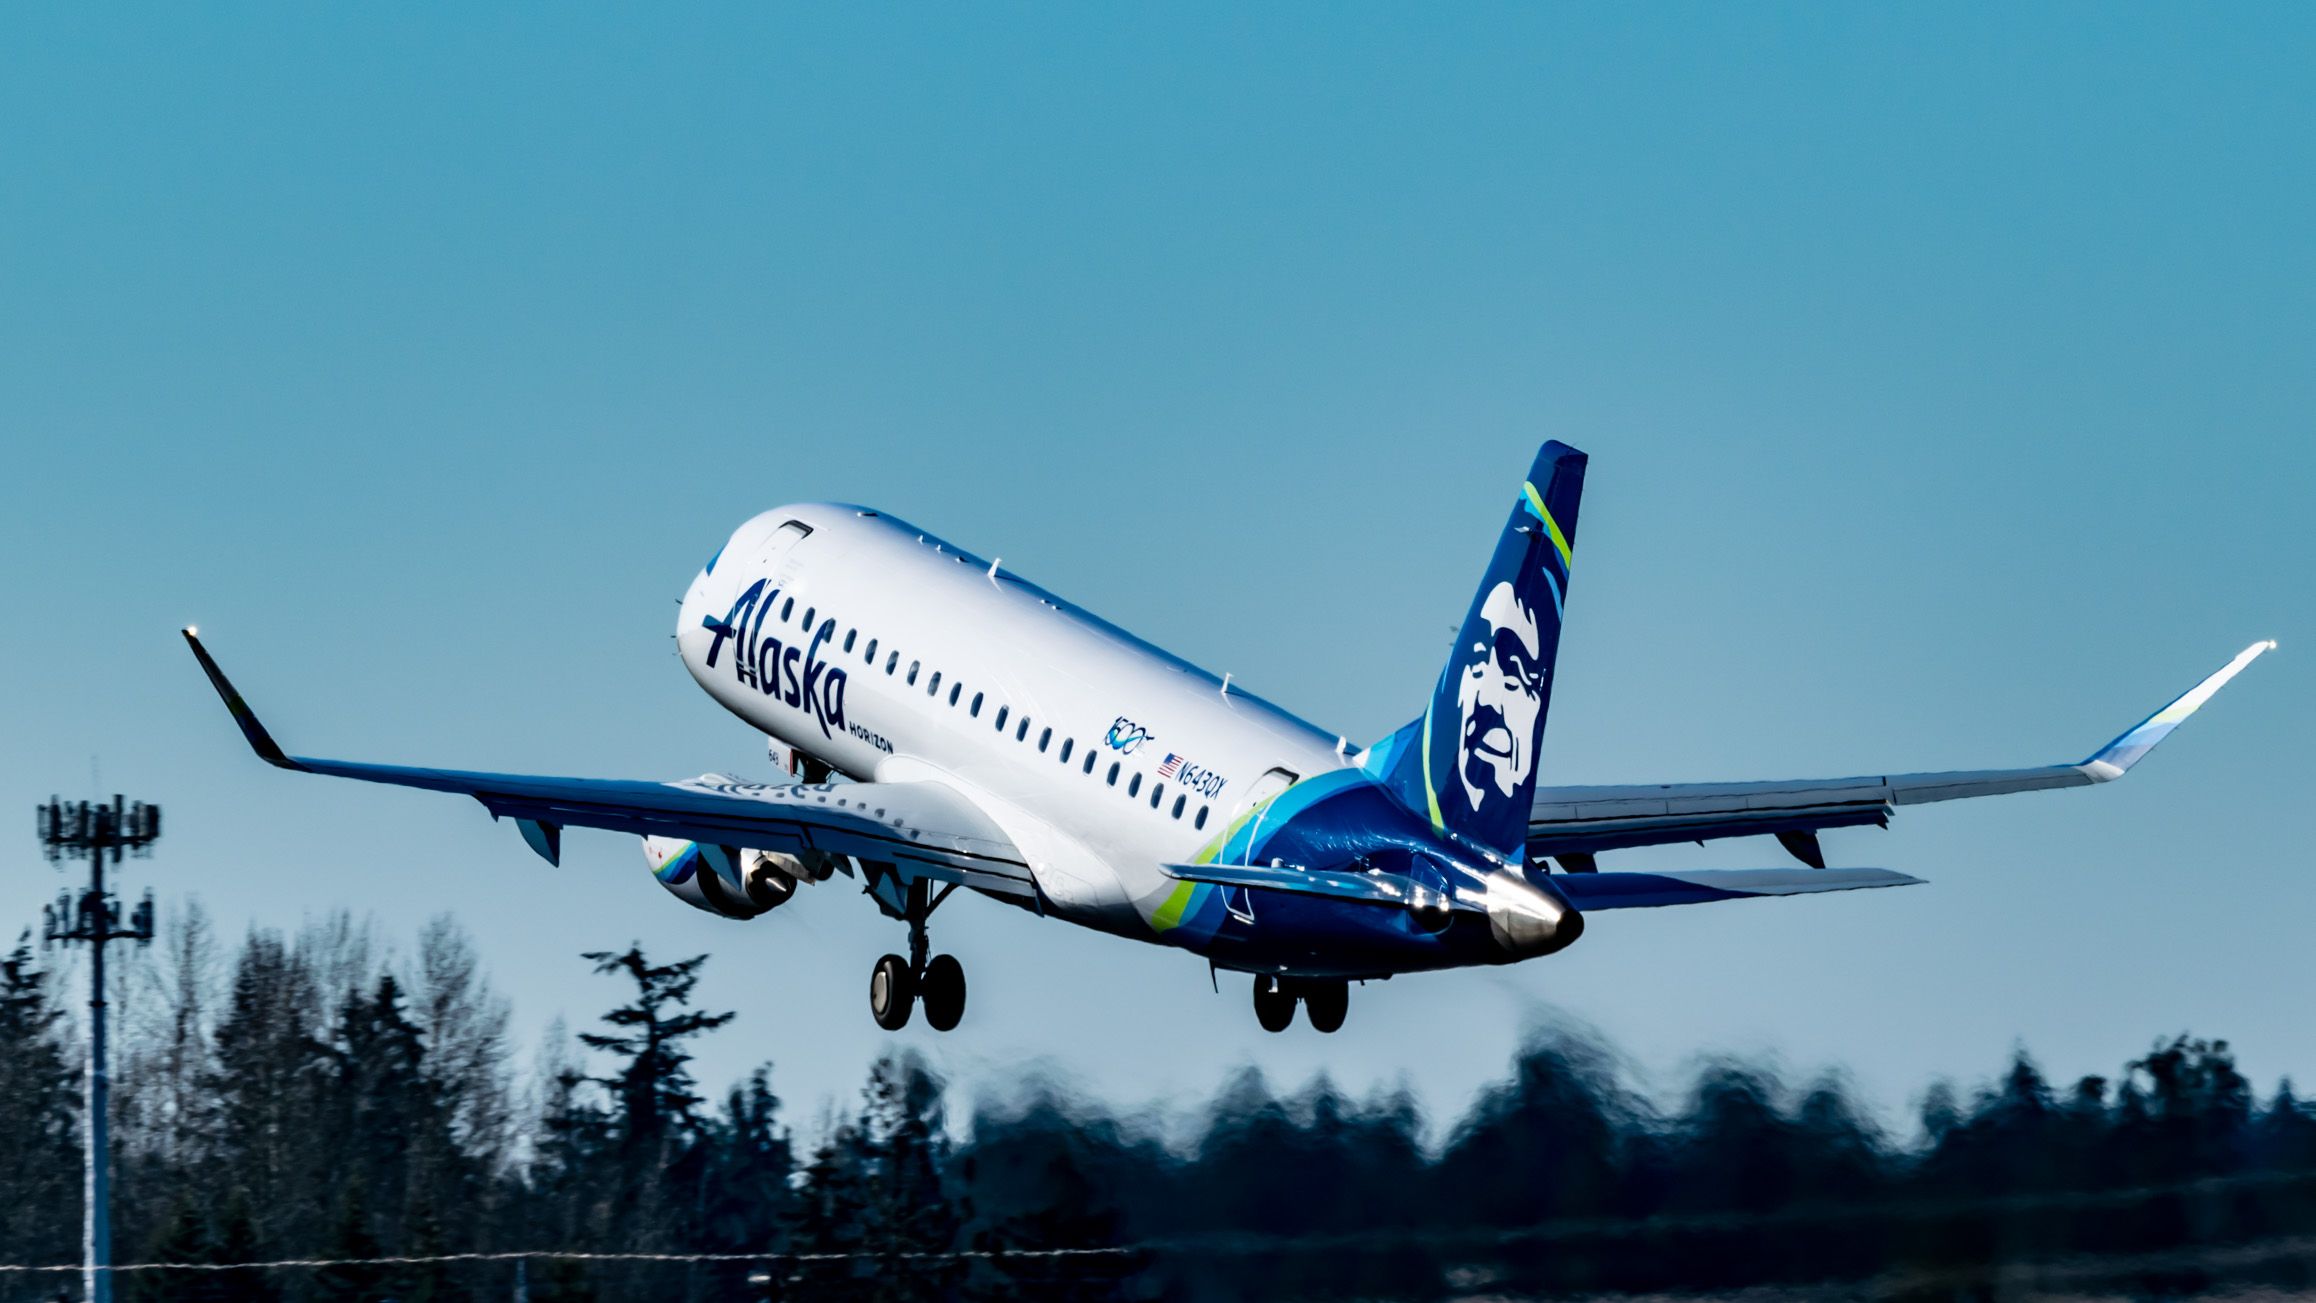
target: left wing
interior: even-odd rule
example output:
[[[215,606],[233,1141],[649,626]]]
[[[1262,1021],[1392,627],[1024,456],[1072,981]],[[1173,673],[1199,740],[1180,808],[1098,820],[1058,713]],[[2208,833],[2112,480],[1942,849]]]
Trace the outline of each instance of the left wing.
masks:
[[[1550,855],[1580,874],[1589,871],[1594,853],[1609,849],[1774,833],[1800,860],[1823,869],[1813,834],[1821,828],[1887,824],[1895,806],[2102,783],[2118,778],[2251,662],[2277,645],[2270,639],[2248,646],[2226,665],[2080,763],[2018,769],[1881,775],[1824,780],[1537,788],[1526,839],[1531,859]]]
[[[815,851],[893,865],[905,877],[922,877],[1034,900],[1037,888],[1023,855],[984,812],[956,790],[931,782],[795,785],[756,784],[715,775],[665,782],[517,775],[315,759],[289,755],[275,742],[189,627],[184,637],[259,758],[280,768],[472,796],[495,816],[517,820],[527,843],[551,863],[559,861],[561,829],[571,826],[687,840],[701,845],[792,853]]]

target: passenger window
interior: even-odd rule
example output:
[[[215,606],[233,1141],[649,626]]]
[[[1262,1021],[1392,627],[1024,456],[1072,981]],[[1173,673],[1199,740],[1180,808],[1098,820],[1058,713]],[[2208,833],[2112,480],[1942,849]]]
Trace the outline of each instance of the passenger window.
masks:
[[[995,716],[994,727],[1001,734],[1004,728],[1010,707],[1000,706]]]
[[[1203,805],[1198,809],[1193,823],[1195,828],[1202,830],[1208,820],[1209,806]]]
[[[819,632],[821,638],[826,639],[833,638],[836,627],[832,619],[825,622]]]
[[[1130,798],[1138,795],[1142,776],[1137,772],[1130,776],[1127,791]]]
[[[1151,808],[1155,810],[1161,805],[1163,799],[1164,785],[1160,782],[1153,785],[1150,801]]]
[[[948,704],[953,707],[958,704],[961,692],[961,684],[953,683],[951,687],[948,699]]]
[[[910,668],[906,677],[906,684],[913,686],[917,682],[921,667],[921,661],[912,661]]]
[[[983,705],[984,693],[977,692],[970,704],[969,713],[971,717],[977,718]]]
[[[1172,819],[1179,820],[1183,815],[1186,801],[1186,797],[1178,795],[1175,800],[1171,813]]]
[[[1069,762],[1074,743],[1074,739],[1065,738],[1059,756],[1059,761],[1065,764]]]
[[[876,652],[878,648],[878,639],[871,637],[864,651],[864,662],[873,666],[876,660]]]
[[[889,653],[885,668],[885,672],[890,676],[897,671],[898,655],[897,650]]]
[[[794,598],[788,598],[783,603],[780,618],[783,623],[788,622],[793,610]]]
[[[1031,721],[1026,714],[1020,718],[1016,732],[1016,742],[1026,741],[1026,737]]]
[[[938,696],[942,678],[942,672],[936,670],[931,677],[928,684],[928,696]]]
[[[857,630],[848,628],[845,637],[842,648],[843,652],[847,654],[853,651]]]
[[[1038,745],[1038,749],[1041,754],[1046,752],[1052,739],[1052,731],[1050,727],[1042,730]]]
[[[1115,787],[1120,773],[1120,765],[1117,761],[1110,765],[1107,775],[1107,785]]]

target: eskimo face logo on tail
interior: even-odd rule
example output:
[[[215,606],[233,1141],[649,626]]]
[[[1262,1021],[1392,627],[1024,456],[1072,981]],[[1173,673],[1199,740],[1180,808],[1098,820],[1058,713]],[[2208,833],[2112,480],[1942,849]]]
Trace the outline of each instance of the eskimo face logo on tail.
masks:
[[[714,635],[704,661],[713,670],[731,642],[731,668],[737,682],[807,714],[827,737],[848,728],[843,706],[848,673],[841,667],[824,662],[819,653],[834,634],[835,621],[824,620],[805,647],[784,643],[780,637],[762,635],[762,627],[779,594],[779,589],[766,590],[767,580],[759,579],[740,596],[725,617],[703,616],[702,626]]]
[[[1458,678],[1459,723],[1456,778],[1470,809],[1480,811],[1490,802],[1512,797],[1533,770],[1536,727],[1542,708],[1544,670],[1541,659],[1541,640],[1536,618],[1509,582],[1500,582],[1489,593],[1480,610],[1490,637],[1460,651],[1467,659]]]

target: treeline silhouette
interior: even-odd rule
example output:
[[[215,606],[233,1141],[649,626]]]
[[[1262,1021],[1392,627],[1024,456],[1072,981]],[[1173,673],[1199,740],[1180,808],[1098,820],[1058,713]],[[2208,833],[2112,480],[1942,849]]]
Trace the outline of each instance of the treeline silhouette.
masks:
[[[1836,1296],[1991,1297],[2079,1287],[2146,1295],[2316,1283],[2316,1113],[2284,1085],[2260,1100],[2222,1041],[2166,1038],[2112,1078],[2053,1085],[2024,1054],[1975,1093],[1930,1086],[1915,1135],[1883,1134],[1833,1076],[1793,1086],[1759,1063],[1706,1066],[1669,1107],[1638,1093],[1605,1047],[1576,1031],[1539,1032],[1468,1112],[1434,1133],[1406,1092],[1352,1100],[1323,1080],[1285,1096],[1245,1071],[1184,1125],[1166,1128],[1034,1079],[955,1124],[944,1083],[912,1054],[877,1062],[855,1104],[802,1131],[784,1114],[768,1064],[711,1101],[691,1077],[691,1047],[731,1019],[699,1004],[702,957],[659,963],[634,949],[583,956],[616,1006],[576,1038],[556,1030],[545,1061],[524,1071],[474,945],[445,919],[396,956],[345,916],[223,947],[194,907],[122,984],[116,1081],[119,1260],[222,1264],[316,1257],[341,1266],[123,1275],[123,1300],[424,1301],[515,1298],[512,1264],[345,1265],[342,1260],[514,1249],[849,1256],[753,1264],[532,1262],[522,1285],[533,1302],[755,1299],[1434,1299],[1818,1288]],[[22,942],[0,962],[0,1262],[75,1262],[80,1211],[78,1032],[43,956]],[[78,1297],[65,1278],[0,1274],[0,1301]]]

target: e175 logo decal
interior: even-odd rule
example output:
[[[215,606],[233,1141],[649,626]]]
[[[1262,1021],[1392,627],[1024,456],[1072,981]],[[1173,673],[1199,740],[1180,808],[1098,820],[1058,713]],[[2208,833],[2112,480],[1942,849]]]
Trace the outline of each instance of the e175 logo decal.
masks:
[[[704,615],[701,625],[715,635],[704,662],[714,669],[727,641],[733,642],[732,668],[738,682],[799,710],[815,721],[825,736],[847,729],[844,707],[846,670],[821,661],[821,648],[834,635],[834,620],[824,621],[805,648],[760,635],[763,623],[780,590],[765,591],[767,580],[759,579],[742,594],[722,620]]]
[[[1123,754],[1131,755],[1144,743],[1153,737],[1145,727],[1121,715],[1111,725],[1106,735],[1106,745]]]

